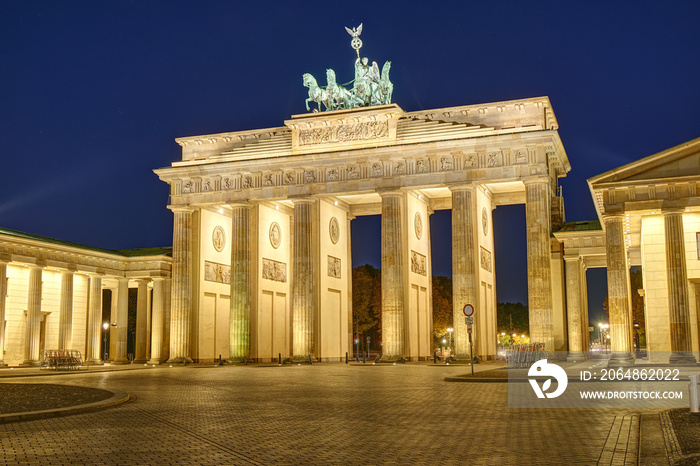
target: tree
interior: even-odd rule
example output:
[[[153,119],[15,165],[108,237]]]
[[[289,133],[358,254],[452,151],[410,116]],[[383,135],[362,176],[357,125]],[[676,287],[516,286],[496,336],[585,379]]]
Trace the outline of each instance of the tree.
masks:
[[[432,276],[432,283],[433,320],[433,338],[435,343],[447,333],[447,328],[453,325],[452,278],[441,276]]]
[[[517,336],[514,342],[519,343],[526,341],[519,335],[529,335],[529,317],[528,306],[521,303],[497,303],[497,330],[498,334],[505,333],[509,338],[498,339],[504,343],[512,341],[510,338],[514,332]],[[511,318],[512,320],[512,330],[511,327]]]
[[[357,336],[362,335],[373,329],[380,327],[381,305],[381,271],[373,266],[367,264],[362,266],[357,267],[352,270],[352,296],[353,318],[354,334]]]

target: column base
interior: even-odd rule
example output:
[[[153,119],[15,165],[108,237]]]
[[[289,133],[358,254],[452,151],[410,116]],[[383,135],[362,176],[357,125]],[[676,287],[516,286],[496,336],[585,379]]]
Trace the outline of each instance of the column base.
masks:
[[[130,361],[126,358],[117,358],[111,363],[114,365],[123,365],[130,364]]]
[[[314,356],[310,355],[306,355],[304,356],[294,356],[291,358],[291,362],[294,363],[299,364],[304,363],[311,364],[315,362],[318,362],[316,358]]]
[[[41,362],[42,361],[34,360],[24,360],[20,365],[20,366],[29,367],[38,367],[42,365]]]
[[[567,356],[566,360],[569,362],[573,362],[582,361],[586,360],[586,357],[584,353],[579,351],[570,351]]]
[[[0,361],[0,368],[5,368],[9,367],[8,364],[7,364],[2,361]]]
[[[672,352],[669,358],[669,364],[673,365],[692,366],[697,366],[697,361],[691,352]]]
[[[147,362],[147,360],[145,359],[136,359],[132,361],[131,364],[146,364]]]
[[[166,362],[169,364],[188,364],[193,362],[191,358],[187,357],[175,357],[170,359]]]
[[[613,352],[608,362],[607,367],[629,367],[635,365],[635,357],[634,353],[628,352]]]
[[[159,365],[161,364],[161,360],[159,359],[152,359],[148,361],[147,364],[152,365]]]

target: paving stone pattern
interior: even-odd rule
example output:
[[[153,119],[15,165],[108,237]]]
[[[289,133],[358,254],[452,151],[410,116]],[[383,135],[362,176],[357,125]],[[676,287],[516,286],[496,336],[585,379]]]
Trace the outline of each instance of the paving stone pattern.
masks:
[[[637,456],[639,413],[620,409],[508,409],[506,383],[447,383],[443,377],[465,373],[464,367],[430,367],[421,365],[365,366],[316,364],[279,367],[161,367],[147,370],[76,374],[51,377],[50,382],[124,391],[135,397],[129,403],[100,411],[62,417],[0,425],[0,462],[12,464],[302,464],[598,464],[629,464]]]

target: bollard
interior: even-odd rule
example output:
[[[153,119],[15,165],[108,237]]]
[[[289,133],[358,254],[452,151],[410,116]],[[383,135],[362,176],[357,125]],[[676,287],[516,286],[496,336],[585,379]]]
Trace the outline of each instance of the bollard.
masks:
[[[433,357],[433,361],[435,365],[437,362],[437,355],[435,351],[434,350]]]
[[[346,352],[345,359],[345,363],[348,364],[348,352]]]
[[[690,398],[690,413],[700,413],[700,397],[699,388],[700,378],[700,374],[689,375],[690,382],[689,386]]]

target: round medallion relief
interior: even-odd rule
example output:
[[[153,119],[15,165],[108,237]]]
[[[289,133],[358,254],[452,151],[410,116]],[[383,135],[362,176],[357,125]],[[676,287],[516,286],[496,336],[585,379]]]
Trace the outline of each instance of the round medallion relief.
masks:
[[[423,226],[421,214],[417,212],[415,215],[414,220],[414,226],[415,232],[417,239],[421,239],[422,235]]]
[[[333,244],[337,243],[339,239],[339,223],[336,217],[332,217],[329,223],[329,232],[330,238]]]
[[[482,208],[482,227],[484,235],[488,235],[488,217],[486,208]]]
[[[273,222],[270,227],[269,232],[269,236],[270,242],[273,248],[277,249],[281,242],[281,228],[277,222]]]
[[[225,232],[221,226],[216,226],[213,231],[212,238],[212,242],[213,246],[217,252],[221,252],[225,245]]]

